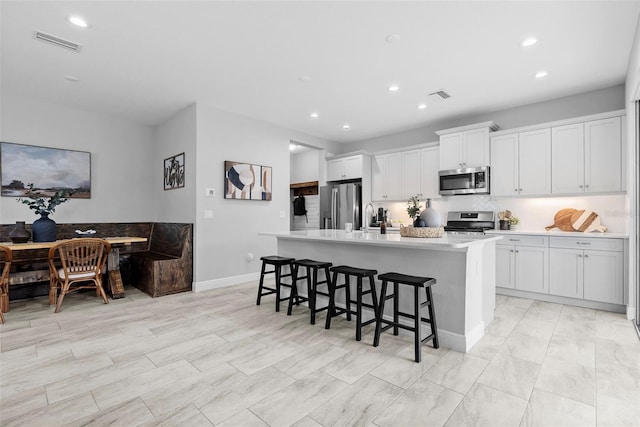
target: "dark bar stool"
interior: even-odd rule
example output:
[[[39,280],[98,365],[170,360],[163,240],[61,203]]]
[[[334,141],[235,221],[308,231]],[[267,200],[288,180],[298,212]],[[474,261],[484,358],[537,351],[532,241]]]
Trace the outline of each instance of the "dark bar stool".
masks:
[[[280,312],[280,302],[292,298],[293,294],[293,290],[287,298],[281,298],[281,286],[292,288],[291,284],[283,283],[282,278],[292,276],[293,267],[292,264],[295,260],[294,258],[290,258],[278,256],[265,256],[260,258],[262,261],[262,265],[257,300],[256,305],[260,305],[262,296],[268,295],[276,293],[275,311]],[[265,275],[275,273],[275,288],[264,286]],[[285,274],[282,274],[282,266],[289,266],[289,273]],[[267,264],[273,266],[273,270],[266,271]]]
[[[316,313],[323,311],[328,309],[328,305],[319,309],[316,308],[316,295],[330,296],[329,292],[330,272],[329,268],[333,265],[329,262],[324,262],[307,259],[293,261],[292,296],[296,297],[296,303],[308,301],[310,310],[310,324],[315,324]],[[297,280],[302,280],[306,278],[307,286],[307,297],[302,297],[298,295],[297,284]],[[317,291],[317,285],[327,284],[327,292]],[[325,280],[318,281],[318,270],[324,270]],[[287,315],[291,315],[293,304],[293,298],[290,298],[288,308]],[[305,269],[306,276],[299,276],[300,267]]]
[[[378,347],[381,332],[393,327],[394,329],[394,335],[398,335],[399,327],[414,332],[415,358],[415,362],[421,362],[421,344],[426,341],[433,340],[433,348],[439,348],[436,321],[431,290],[431,286],[437,283],[435,278],[413,276],[396,273],[386,273],[378,276],[378,279],[382,281],[380,299],[376,316],[377,320],[373,345]],[[413,286],[414,290],[414,315],[406,313],[400,311],[398,307],[399,284]],[[393,321],[383,319],[385,301],[389,299],[394,299],[393,310]],[[421,322],[429,323],[431,327],[431,333],[423,339],[421,339]],[[406,325],[399,323],[399,316],[413,319],[415,323],[415,327],[410,327]],[[419,291],[421,287],[426,289],[426,301],[420,303]],[[387,282],[392,282],[394,286],[393,294],[388,296],[386,294]],[[428,307],[429,319],[421,317],[421,309],[426,306]],[[388,324],[383,328],[381,327],[382,323]]]
[[[351,321],[351,314],[355,314],[356,318],[356,340],[361,341],[361,328],[376,321],[376,317],[363,323],[362,320],[362,306],[371,308],[377,313],[376,306],[377,302],[374,278],[378,271],[357,268],[348,266],[338,266],[330,269],[333,274],[329,289],[329,307],[325,325],[325,329],[330,329],[331,318],[346,313],[347,320]],[[345,302],[346,308],[336,308],[335,303],[335,294],[337,289],[345,288]],[[351,300],[350,291],[350,276],[356,277],[356,300]],[[362,296],[368,294],[372,294],[372,304],[362,303]],[[369,290],[363,292],[363,278],[369,277]],[[343,274],[345,278],[345,283],[338,284],[338,275]],[[352,302],[356,302],[356,310],[352,312],[351,307]]]

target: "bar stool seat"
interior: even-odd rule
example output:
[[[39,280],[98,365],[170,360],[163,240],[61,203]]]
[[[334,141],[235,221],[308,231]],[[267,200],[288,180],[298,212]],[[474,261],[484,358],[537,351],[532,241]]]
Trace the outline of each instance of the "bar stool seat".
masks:
[[[276,293],[275,309],[276,313],[280,311],[280,302],[291,298],[294,296],[292,291],[288,297],[281,297],[281,286],[292,288],[292,285],[287,283],[281,282],[283,278],[292,276],[294,258],[275,256],[264,256],[260,258],[262,263],[260,279],[256,305],[260,305],[262,296],[273,294]],[[264,279],[267,274],[272,274],[275,273],[275,289],[264,285]],[[282,274],[282,266],[289,266],[289,273]],[[266,265],[273,266],[273,270],[266,271]]]
[[[437,330],[436,321],[431,290],[431,286],[437,283],[435,278],[414,276],[398,273],[391,272],[377,276],[382,282],[380,296],[376,318],[377,319],[373,345],[378,347],[381,332],[393,327],[394,331],[394,335],[398,335],[399,329],[400,328],[414,332],[415,362],[421,362],[421,343],[432,340],[434,348],[439,348],[439,344]],[[399,285],[405,285],[414,287],[414,314],[404,313],[399,310]],[[385,301],[393,298],[393,321],[387,320],[383,318],[384,312]],[[431,330],[430,334],[422,340],[421,335],[421,324],[424,322],[430,324]],[[414,320],[413,328],[399,322],[400,316]],[[393,294],[387,296],[386,291],[388,282],[392,282],[394,286]],[[423,303],[420,302],[420,289],[425,287],[426,299]],[[428,312],[429,318],[422,317],[421,308],[428,307]],[[388,325],[383,328],[382,323]]]
[[[328,309],[328,305],[318,309],[316,306],[317,295],[322,295],[330,298],[329,290],[330,284],[330,268],[333,263],[306,259],[293,261],[292,295],[295,296],[297,306],[301,302],[308,302],[310,310],[310,324],[314,325],[317,313]],[[307,285],[307,297],[299,296],[296,281],[306,279]],[[290,298],[288,308],[287,314],[291,316],[294,298]],[[318,281],[318,271],[324,270],[325,280]],[[318,291],[317,286],[323,284],[327,284],[327,291]],[[299,272],[301,267],[305,270],[305,276],[299,276]]]
[[[351,320],[352,313],[356,316],[356,340],[360,342],[362,327],[372,323],[376,322],[376,316],[366,322],[362,322],[362,307],[372,308],[376,314],[377,302],[374,277],[377,273],[377,270],[363,269],[344,265],[342,266],[333,267],[329,270],[333,273],[329,291],[329,307],[325,325],[325,329],[330,329],[331,318],[346,313],[347,320]],[[335,294],[338,289],[345,289],[345,308],[335,307]],[[350,291],[350,276],[356,277],[356,300],[351,300]],[[362,302],[362,297],[368,294],[372,294],[372,304]],[[363,291],[363,279],[369,277],[369,290]],[[338,275],[344,275],[345,282],[338,285]],[[356,311],[351,310],[351,303],[356,302]]]

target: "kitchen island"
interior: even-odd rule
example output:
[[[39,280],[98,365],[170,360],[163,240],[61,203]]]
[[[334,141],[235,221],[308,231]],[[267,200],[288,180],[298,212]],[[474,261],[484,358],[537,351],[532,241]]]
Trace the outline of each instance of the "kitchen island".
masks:
[[[393,272],[436,278],[437,284],[432,287],[440,344],[458,351],[466,352],[484,335],[485,327],[494,319],[496,267],[495,243],[502,236],[470,235],[446,235],[441,238],[416,238],[402,237],[398,234],[381,234],[377,232],[356,231],[349,233],[342,230],[307,230],[275,233],[259,233],[264,236],[272,236],[277,238],[277,254],[298,259],[305,258],[332,262],[334,266],[343,265],[376,270],[380,273]],[[412,292],[401,288],[400,310],[412,313]],[[373,317],[373,311],[363,313],[364,320]],[[341,303],[341,292],[336,295],[337,305]],[[389,316],[391,307],[387,305],[384,315]],[[299,286],[301,294],[305,293],[304,286]]]

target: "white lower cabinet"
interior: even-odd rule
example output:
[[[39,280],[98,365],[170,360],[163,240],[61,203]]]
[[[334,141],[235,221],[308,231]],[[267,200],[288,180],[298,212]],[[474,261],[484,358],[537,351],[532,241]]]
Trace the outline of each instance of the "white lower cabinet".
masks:
[[[551,237],[550,245],[550,294],[599,302],[624,305],[623,244],[622,239],[600,239]]]
[[[505,236],[496,246],[496,286],[531,292],[548,293],[549,289],[548,238],[544,236]]]

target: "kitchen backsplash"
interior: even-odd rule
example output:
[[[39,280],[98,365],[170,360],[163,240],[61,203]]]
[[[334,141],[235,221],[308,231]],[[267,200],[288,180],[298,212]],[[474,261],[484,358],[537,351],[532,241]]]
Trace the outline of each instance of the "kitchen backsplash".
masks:
[[[510,210],[512,214],[520,219],[519,230],[536,231],[543,231],[545,226],[553,224],[555,212],[563,208],[571,208],[595,211],[600,217],[602,225],[606,226],[609,232],[624,233],[628,232],[627,226],[630,214],[627,204],[627,200],[624,194],[575,197],[517,198],[494,198],[489,195],[485,196],[457,196],[432,199],[432,205],[441,215],[443,222],[446,222],[447,211],[484,210],[496,212],[496,221],[498,211]],[[382,207],[388,210],[388,216],[393,220],[402,220],[405,225],[411,224],[411,220],[406,212],[406,202],[389,202],[387,203],[374,203],[375,208]],[[424,208],[425,202],[420,201]]]

